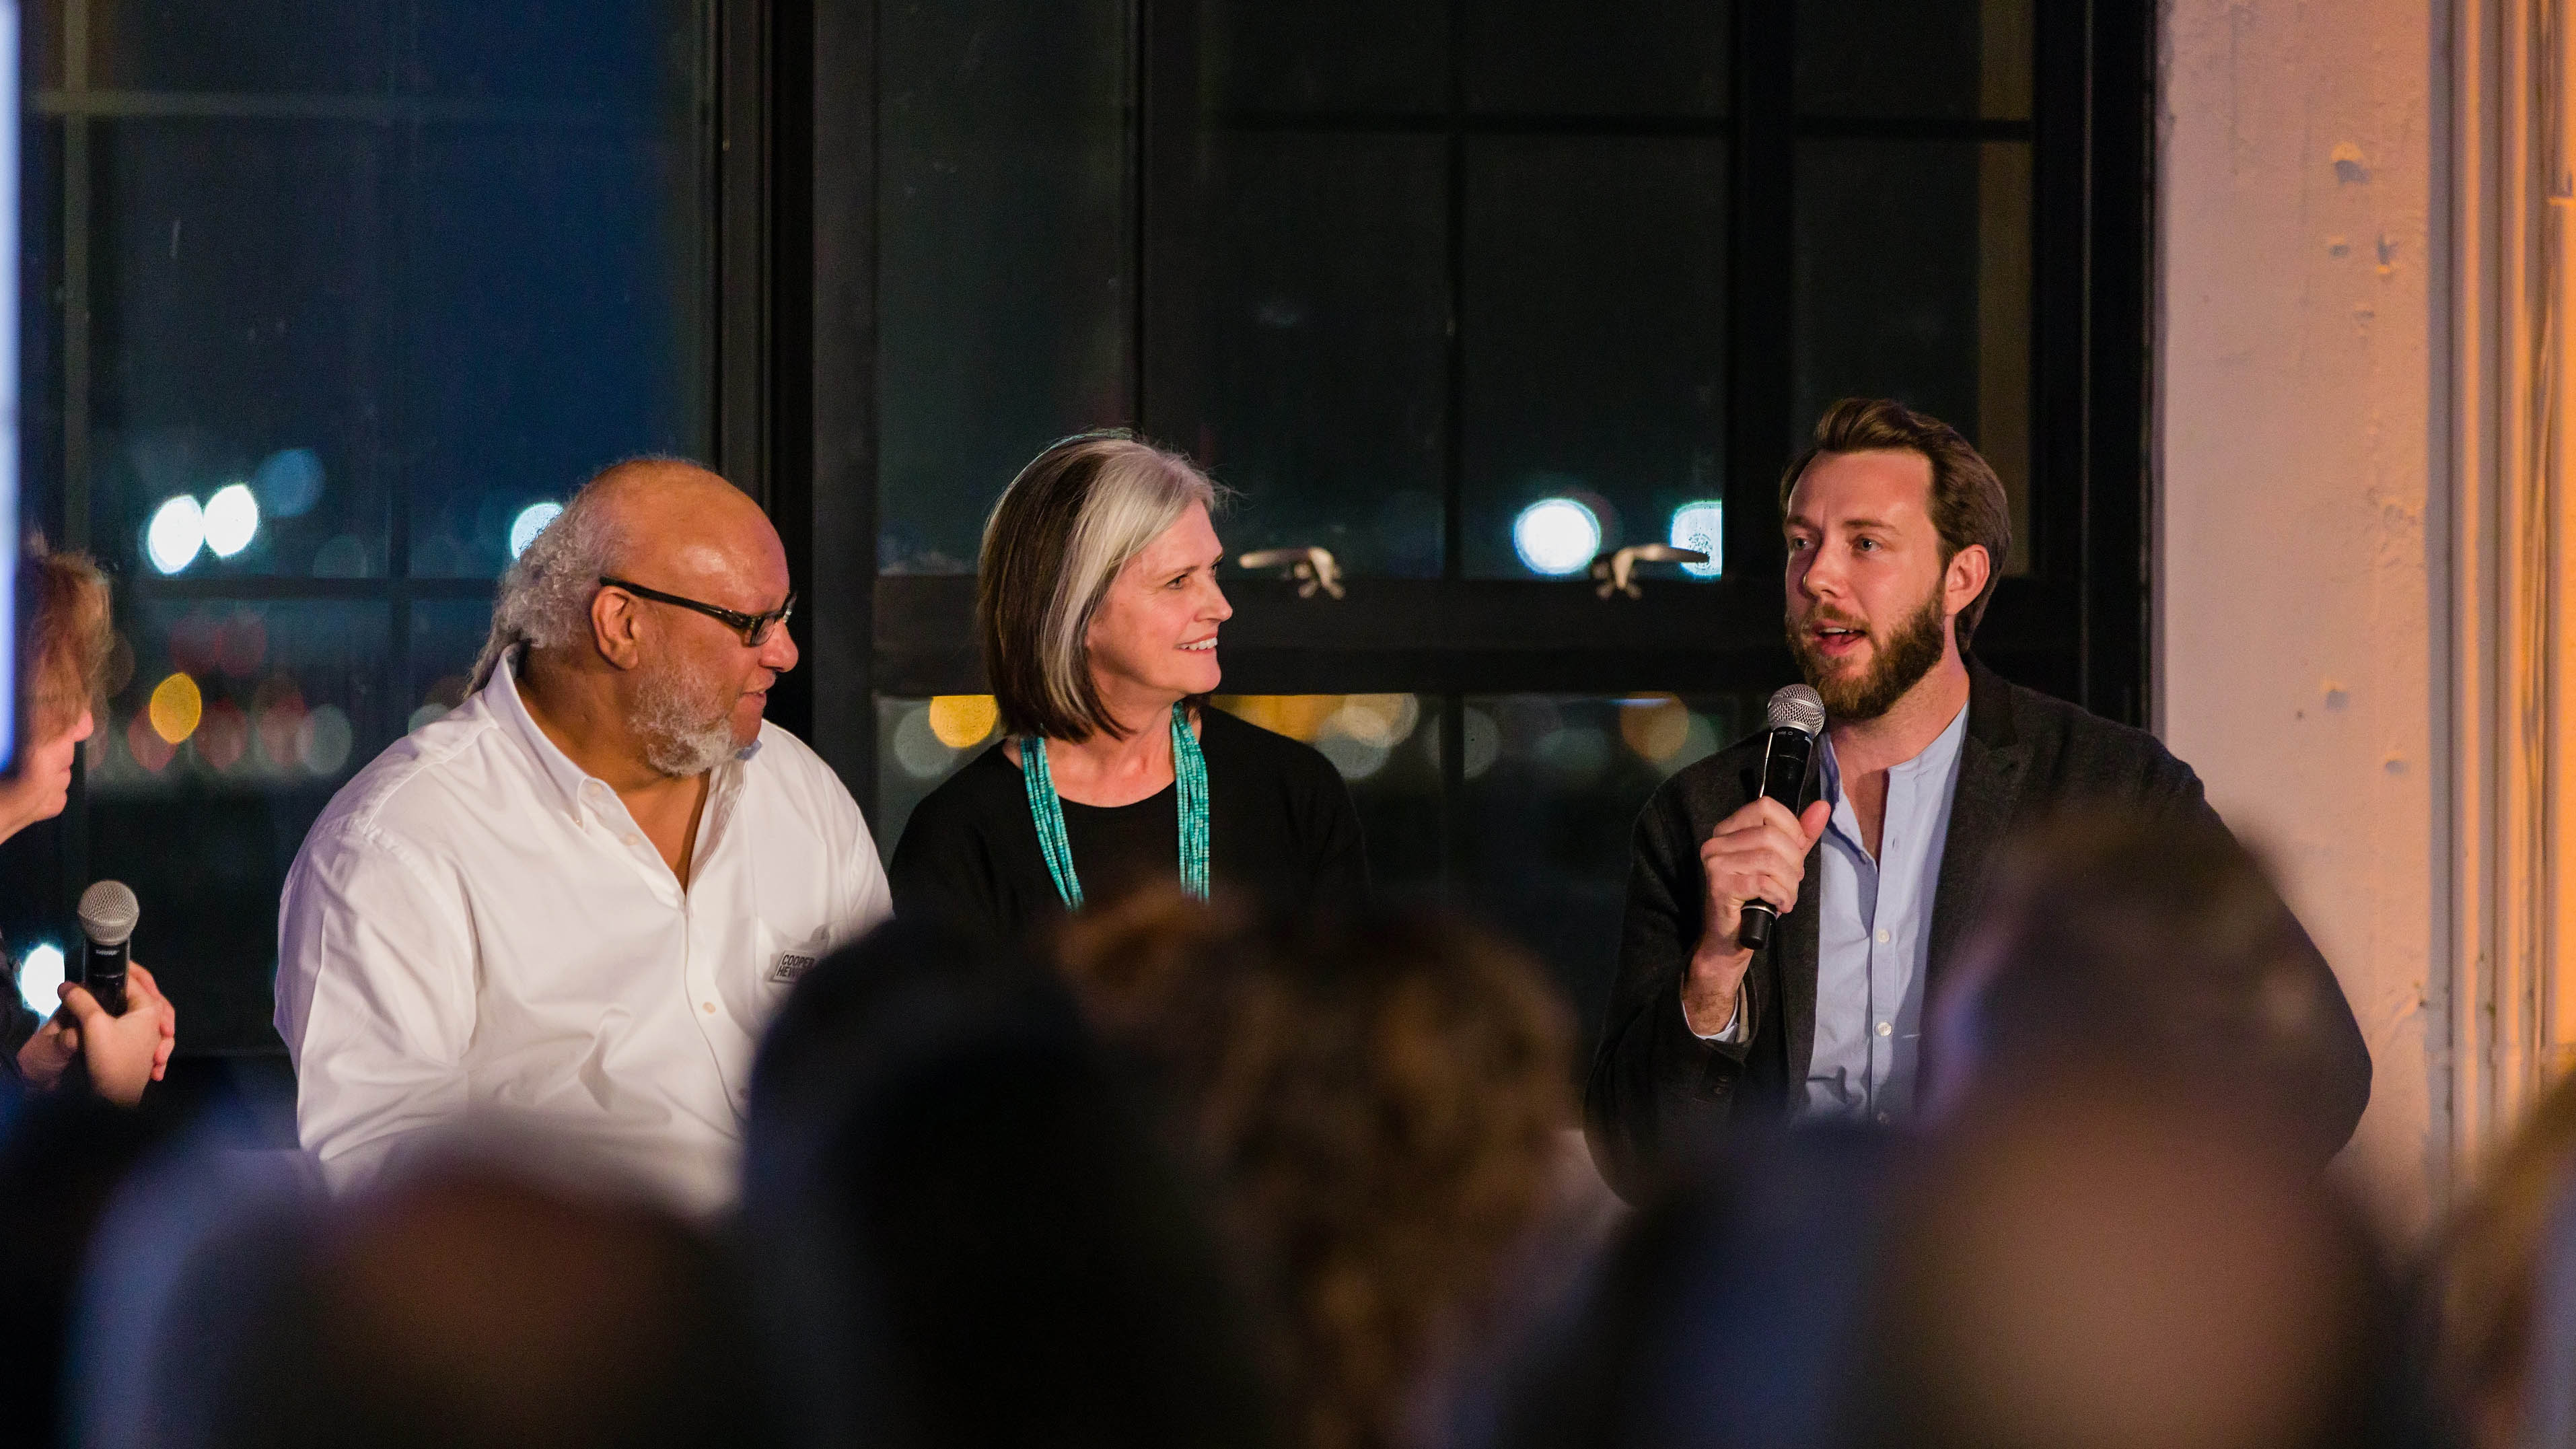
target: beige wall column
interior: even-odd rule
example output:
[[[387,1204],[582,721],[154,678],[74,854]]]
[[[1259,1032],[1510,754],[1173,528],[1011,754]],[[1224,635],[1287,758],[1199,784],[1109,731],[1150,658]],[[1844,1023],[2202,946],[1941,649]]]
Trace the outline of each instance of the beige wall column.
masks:
[[[2160,315],[2155,538],[2157,728],[2202,775],[2218,810],[2280,867],[2288,897],[2341,977],[2375,1057],[2374,1099],[2346,1162],[2408,1227],[2426,1222],[2453,1160],[2449,753],[2451,734],[2448,326],[2447,8],[2404,0],[2169,0],[2165,13],[2159,148]]]

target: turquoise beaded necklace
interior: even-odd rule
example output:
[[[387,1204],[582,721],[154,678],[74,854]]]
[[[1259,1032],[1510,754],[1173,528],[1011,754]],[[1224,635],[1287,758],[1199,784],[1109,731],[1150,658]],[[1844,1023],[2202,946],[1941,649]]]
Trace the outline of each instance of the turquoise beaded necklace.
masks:
[[[1210,832],[1206,768],[1199,742],[1190,727],[1185,705],[1175,703],[1170,717],[1179,827],[1179,871],[1183,890],[1194,899],[1205,900],[1209,895]],[[1072,858],[1061,803],[1052,782],[1042,736],[1026,736],[1020,741],[1024,780],[1041,849],[1057,891],[1068,910],[1081,910],[1085,900]]]

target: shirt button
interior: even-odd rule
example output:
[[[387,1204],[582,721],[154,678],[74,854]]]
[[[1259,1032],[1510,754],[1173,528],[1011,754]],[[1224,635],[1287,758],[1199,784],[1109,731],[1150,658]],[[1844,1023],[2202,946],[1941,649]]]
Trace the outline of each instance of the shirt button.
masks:
[[[1891,938],[1890,932],[1886,928],[1881,928],[1876,931],[1875,936],[1876,941],[1883,944],[1889,942]]]
[[[711,1002],[702,1003],[702,1010],[709,1014],[713,1014],[716,1010],[715,1004]]]
[[[1891,1124],[1891,1115],[1886,1112],[1882,1111],[1876,1114],[1876,1120],[1879,1125],[1885,1126]]]
[[[1891,1023],[1883,1021],[1876,1024],[1876,1034],[1883,1038],[1891,1035],[1892,1031]]]

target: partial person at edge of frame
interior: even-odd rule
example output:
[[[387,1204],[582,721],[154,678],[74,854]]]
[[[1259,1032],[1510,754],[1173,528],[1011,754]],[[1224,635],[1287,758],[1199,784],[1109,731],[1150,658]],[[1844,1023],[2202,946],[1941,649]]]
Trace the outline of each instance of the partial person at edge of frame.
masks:
[[[94,732],[95,706],[113,641],[108,582],[86,554],[51,551],[38,535],[31,538],[21,564],[19,591],[26,728],[17,772],[0,782],[0,841],[63,812],[80,744]],[[0,1098],[56,1090],[84,1081],[99,1097],[128,1106],[138,1103],[149,1083],[163,1079],[175,1040],[175,1011],[147,968],[129,965],[126,1012],[112,1017],[84,986],[68,983],[57,989],[61,1006],[43,1019],[22,1001],[13,963],[0,1018]]]
[[[1113,429],[1061,439],[1028,464],[1003,493],[985,527],[978,575],[977,636],[1004,737],[930,794],[908,819],[890,871],[897,916],[937,916],[962,928],[1014,940],[1146,882],[1175,880],[1202,897],[1214,881],[1285,907],[1329,910],[1360,905],[1369,890],[1363,840],[1346,785],[1321,753],[1208,705],[1221,677],[1216,641],[1232,611],[1215,576],[1224,555],[1212,521],[1220,490],[1186,458]]]
[[[1637,823],[1618,970],[1586,1091],[1587,1131],[1604,1174],[1631,1200],[1703,1136],[1732,1120],[1841,1118],[1891,1128],[1912,1122],[1925,1003],[1955,959],[2003,843],[2031,824],[2081,806],[2119,806],[2188,831],[2226,832],[2196,775],[2152,736],[2000,678],[1969,650],[2011,542],[2009,504],[1993,469],[1954,428],[1889,399],[1845,399],[1828,408],[1781,481],[1786,642],[1829,719],[1816,760],[1818,798],[1797,813],[1760,795],[1760,735],[1678,772],[1650,798]],[[2316,1032],[2332,1065],[2328,1141],[2347,1141],[2370,1095],[2368,1050],[2329,966],[2292,919],[2293,956],[2327,1011]],[[1757,898],[1780,909],[1779,929],[1759,952],[1739,944],[1741,909]]]

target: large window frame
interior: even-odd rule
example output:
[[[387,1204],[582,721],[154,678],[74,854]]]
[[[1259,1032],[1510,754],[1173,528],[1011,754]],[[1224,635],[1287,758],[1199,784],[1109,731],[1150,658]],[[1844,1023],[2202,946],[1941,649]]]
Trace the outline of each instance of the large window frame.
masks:
[[[2031,572],[2003,580],[1976,646],[2003,673],[2126,723],[2147,719],[2149,279],[2153,59],[2152,7],[2135,0],[2038,6],[2036,92],[2030,121],[1834,121],[1795,114],[1789,6],[1736,5],[1732,115],[1701,124],[1731,144],[1727,572],[1716,582],[1649,581],[1643,599],[1597,598],[1589,583],[1462,578],[1460,449],[1450,440],[1444,577],[1352,580],[1348,599],[1302,598],[1282,579],[1229,576],[1228,691],[1267,694],[1400,691],[1444,696],[1445,797],[1457,799],[1466,693],[1611,693],[1761,688],[1795,677],[1781,637],[1779,518],[1772,485],[1787,462],[1791,151],[1802,136],[1845,135],[2034,140]],[[780,450],[805,449],[769,495],[814,607],[797,621],[807,653],[805,692],[780,698],[778,717],[807,734],[864,803],[878,799],[875,697],[973,693],[983,688],[971,633],[973,579],[877,572],[875,7],[781,4],[773,24],[815,43],[775,51],[774,174],[810,183],[809,210],[774,206],[772,429]],[[1133,171],[1136,178],[1135,422],[1152,432],[1157,398],[1157,276],[1187,239],[1170,171],[1185,159],[1197,124],[1190,0],[1133,0]],[[1467,115],[1454,101],[1441,132],[1453,139],[1514,123]],[[1455,881],[1462,813],[1453,810],[1445,878]]]

